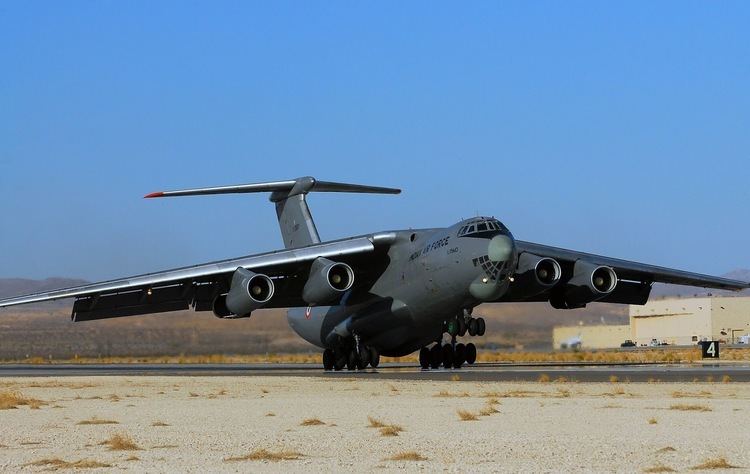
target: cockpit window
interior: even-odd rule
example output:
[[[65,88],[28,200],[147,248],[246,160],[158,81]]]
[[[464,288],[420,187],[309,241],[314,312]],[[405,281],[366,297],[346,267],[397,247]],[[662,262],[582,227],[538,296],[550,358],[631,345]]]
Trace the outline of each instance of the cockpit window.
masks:
[[[495,219],[484,220],[476,221],[472,224],[468,224],[460,228],[458,232],[458,237],[461,237],[465,235],[470,235],[476,233],[481,233],[489,231],[502,231],[506,230],[502,224]]]

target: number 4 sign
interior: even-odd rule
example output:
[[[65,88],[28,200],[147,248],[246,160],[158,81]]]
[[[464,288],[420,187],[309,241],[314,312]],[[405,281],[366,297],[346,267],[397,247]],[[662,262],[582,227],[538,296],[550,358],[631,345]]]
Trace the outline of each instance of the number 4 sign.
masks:
[[[701,341],[702,358],[719,358],[719,341]]]

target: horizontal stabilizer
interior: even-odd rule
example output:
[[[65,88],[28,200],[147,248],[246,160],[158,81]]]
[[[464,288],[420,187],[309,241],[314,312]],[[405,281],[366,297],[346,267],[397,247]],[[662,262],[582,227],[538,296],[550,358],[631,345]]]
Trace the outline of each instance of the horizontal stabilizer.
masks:
[[[318,181],[311,177],[304,177],[292,180],[244,184],[170,191],[156,192],[148,194],[145,198],[222,194],[273,192],[276,196],[272,200],[289,197],[298,194],[306,194],[310,192],[337,192],[360,193],[391,194],[399,194],[402,190],[394,188],[380,187],[345,183]]]

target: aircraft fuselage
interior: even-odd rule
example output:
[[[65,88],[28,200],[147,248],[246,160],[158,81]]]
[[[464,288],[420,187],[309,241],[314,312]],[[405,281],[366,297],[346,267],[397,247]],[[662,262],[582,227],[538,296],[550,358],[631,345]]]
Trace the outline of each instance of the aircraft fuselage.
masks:
[[[383,355],[394,356],[404,355],[442,337],[444,321],[483,302],[498,299],[507,289],[518,257],[512,234],[495,219],[477,218],[460,222],[448,228],[394,231],[394,240],[388,251],[389,264],[363,297],[345,294],[338,305],[288,309],[288,321],[293,330],[309,342],[322,348],[333,347],[357,334],[368,346],[376,347]]]

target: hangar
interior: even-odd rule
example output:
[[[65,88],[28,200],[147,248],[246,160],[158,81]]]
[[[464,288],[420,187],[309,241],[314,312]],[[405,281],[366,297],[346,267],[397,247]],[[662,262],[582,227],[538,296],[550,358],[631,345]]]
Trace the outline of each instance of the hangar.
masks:
[[[553,331],[553,347],[559,348],[572,338],[580,337],[581,347],[590,349],[619,347],[624,340],[632,340],[639,346],[652,344],[652,341],[674,345],[692,345],[702,340],[719,340],[726,344],[750,343],[750,297],[708,296],[691,298],[668,298],[649,301],[646,305],[629,305],[629,325],[599,325],[555,327]]]

